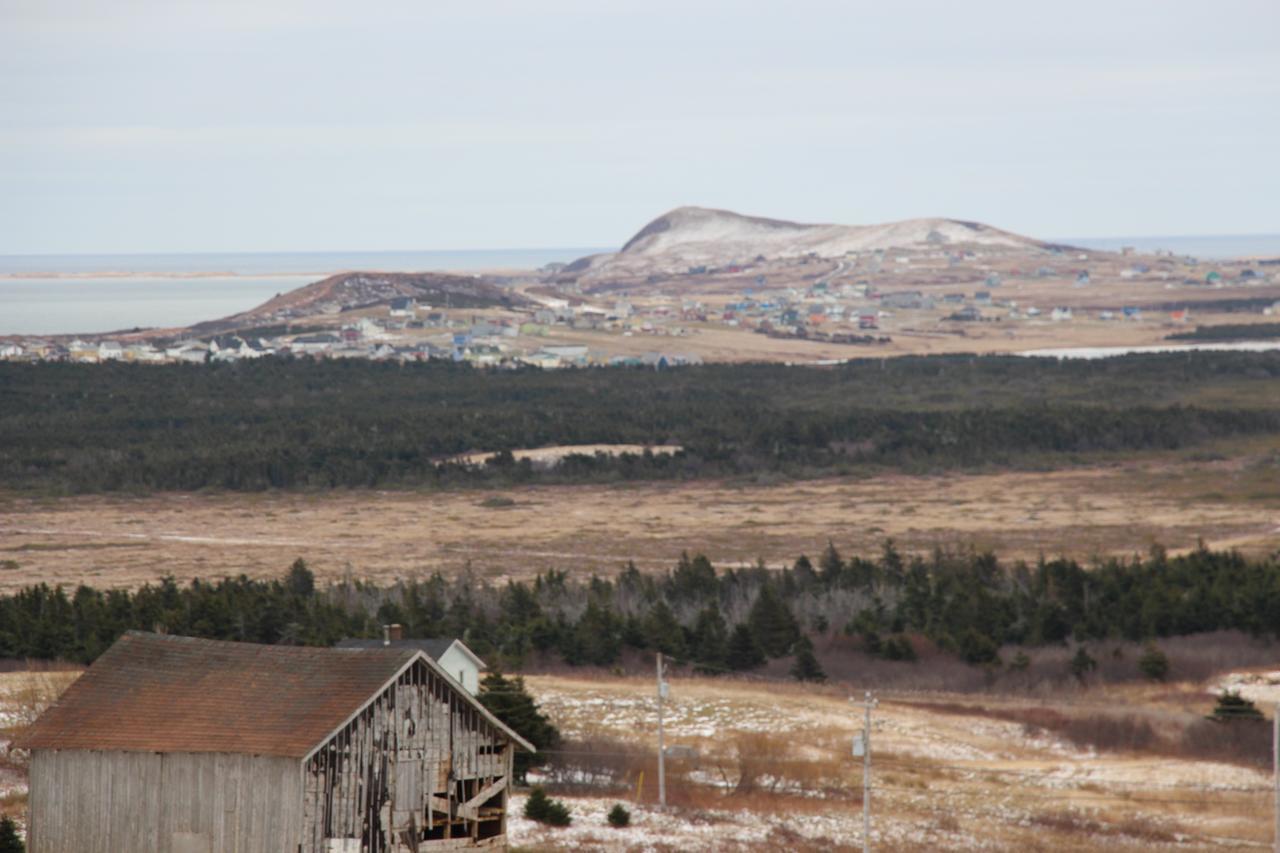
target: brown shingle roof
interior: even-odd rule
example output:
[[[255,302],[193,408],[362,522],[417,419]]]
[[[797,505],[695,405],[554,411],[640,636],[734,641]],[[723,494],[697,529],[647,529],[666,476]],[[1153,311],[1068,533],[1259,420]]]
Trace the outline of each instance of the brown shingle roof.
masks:
[[[15,744],[27,749],[79,749],[168,752],[215,752],[304,757],[360,708],[420,652],[410,648],[346,650],[258,645],[129,632],[103,654]]]

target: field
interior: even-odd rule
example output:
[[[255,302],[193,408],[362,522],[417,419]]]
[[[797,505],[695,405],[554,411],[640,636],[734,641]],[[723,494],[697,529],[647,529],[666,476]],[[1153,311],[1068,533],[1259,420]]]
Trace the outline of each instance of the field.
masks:
[[[966,547],[994,550],[1003,557],[1126,555],[1158,543],[1174,551],[1206,543],[1262,554],[1280,546],[1280,479],[1260,446],[1245,448],[1230,460],[1157,457],[1054,471],[832,478],[770,485],[750,482],[636,483],[619,486],[524,486],[501,490],[200,493],[42,498],[11,494],[0,498],[0,590],[11,591],[30,583],[132,587],[171,574],[180,580],[244,573],[254,577],[276,577],[295,557],[304,556],[322,580],[351,575],[380,580],[435,570],[456,571],[466,566],[492,577],[518,563],[520,576],[551,568],[612,573],[632,559],[641,569],[669,568],[683,551],[706,553],[721,568],[761,560],[774,567],[821,551],[830,537],[844,553],[875,554],[888,536],[906,550]]]
[[[1139,849],[1245,849],[1266,845],[1270,831],[1270,775],[1219,761],[1160,756],[1123,749],[1084,748],[1054,732],[1019,720],[1050,712],[1081,720],[1122,712],[1168,730],[1197,719],[1215,682],[1081,691],[1048,699],[909,693],[881,694],[873,716],[873,844],[880,850],[1074,850],[1117,846]],[[670,813],[656,809],[652,766],[636,759],[636,749],[651,748],[656,734],[655,705],[649,680],[530,677],[529,686],[573,743],[614,744],[633,761],[613,768],[626,780],[610,798],[565,787],[576,824],[568,830],[551,830],[517,820],[513,840],[534,847],[569,844],[590,849],[691,849],[714,839],[717,849],[856,849],[861,843],[861,762],[850,755],[851,738],[862,726],[861,710],[849,702],[862,685],[810,688],[673,677],[666,712],[667,743],[695,747],[697,759],[672,762],[668,777]],[[637,801],[631,829],[619,831],[604,825],[603,815],[613,801]]]
[[[1253,683],[1256,698],[1276,698],[1277,673],[1219,673],[1205,681],[1068,689],[1046,697],[878,691],[872,726],[872,842],[879,850],[1086,850],[1107,848],[1201,850],[1255,849],[1268,846],[1271,821],[1269,772],[1222,760],[1119,746],[1081,744],[1079,730],[1063,720],[1096,727],[1105,717],[1149,726],[1166,739],[1198,721],[1222,683]],[[696,755],[667,762],[668,810],[658,808],[655,760],[656,717],[652,679],[591,675],[532,675],[526,685],[566,738],[551,767],[534,775],[569,805],[575,822],[569,829],[549,829],[518,816],[526,794],[515,795],[510,837],[518,849],[643,850],[856,850],[862,843],[862,762],[850,755],[850,740],[862,727],[862,711],[849,701],[871,683],[816,686],[695,677],[675,672],[664,714],[666,744],[692,748]],[[0,729],[20,725],[76,678],[76,671],[0,673]],[[0,811],[21,816],[25,808],[25,781],[20,758],[0,751]],[[632,811],[632,825],[620,830],[607,826],[604,814],[619,801]]]

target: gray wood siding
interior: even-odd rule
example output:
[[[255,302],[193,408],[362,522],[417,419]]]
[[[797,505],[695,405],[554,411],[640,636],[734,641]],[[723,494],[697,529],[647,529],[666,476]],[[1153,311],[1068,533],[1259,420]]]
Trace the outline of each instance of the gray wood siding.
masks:
[[[505,847],[505,811],[514,745],[461,696],[456,685],[420,663],[408,669],[328,741],[302,766],[304,793],[305,853],[326,853],[330,839],[350,839],[370,853],[413,849],[415,839],[420,853],[436,847]]]
[[[30,853],[119,853],[124,850],[133,853],[278,853],[295,850],[303,837],[301,774],[297,759],[217,754],[36,750],[33,755],[30,771]]]

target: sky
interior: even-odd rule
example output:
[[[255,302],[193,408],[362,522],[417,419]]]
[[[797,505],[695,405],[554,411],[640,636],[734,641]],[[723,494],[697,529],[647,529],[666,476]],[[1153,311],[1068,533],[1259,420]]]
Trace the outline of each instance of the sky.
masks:
[[[358,3],[323,0],[0,0],[0,254],[225,251],[402,250],[619,245],[648,221],[675,206],[694,204],[809,222],[869,223],[932,215],[972,219],[1038,237],[1280,233],[1280,3],[1275,0],[1079,0],[1073,3],[687,0],[419,0]]]

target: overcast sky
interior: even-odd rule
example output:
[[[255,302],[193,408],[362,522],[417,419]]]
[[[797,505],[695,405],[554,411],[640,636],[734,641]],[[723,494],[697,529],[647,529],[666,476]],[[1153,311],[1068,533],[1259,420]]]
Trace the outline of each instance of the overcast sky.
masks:
[[[692,203],[797,220],[865,223],[936,214],[977,220],[1040,237],[1280,233],[1280,2],[1276,0],[1109,2],[703,2],[699,0],[411,0],[407,2],[66,0],[0,0],[0,253],[430,249],[616,245],[667,208]]]

